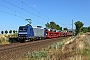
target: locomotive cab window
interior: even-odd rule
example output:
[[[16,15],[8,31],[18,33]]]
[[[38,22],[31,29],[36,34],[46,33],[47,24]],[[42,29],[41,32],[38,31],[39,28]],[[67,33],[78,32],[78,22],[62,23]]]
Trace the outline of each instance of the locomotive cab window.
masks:
[[[19,33],[20,31],[27,32],[27,27],[19,27]]]

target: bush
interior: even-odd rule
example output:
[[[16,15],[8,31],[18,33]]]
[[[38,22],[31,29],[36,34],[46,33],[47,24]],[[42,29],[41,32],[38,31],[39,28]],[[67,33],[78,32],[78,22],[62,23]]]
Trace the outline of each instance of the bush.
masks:
[[[9,44],[8,39],[5,35],[0,35],[0,44]]]

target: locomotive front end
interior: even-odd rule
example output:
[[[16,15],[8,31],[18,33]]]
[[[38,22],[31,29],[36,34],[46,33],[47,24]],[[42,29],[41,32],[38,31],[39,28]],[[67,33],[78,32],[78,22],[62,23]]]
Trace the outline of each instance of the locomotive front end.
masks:
[[[26,40],[28,36],[27,29],[28,31],[28,26],[20,26],[18,32],[18,39],[20,40],[24,40],[25,39]]]

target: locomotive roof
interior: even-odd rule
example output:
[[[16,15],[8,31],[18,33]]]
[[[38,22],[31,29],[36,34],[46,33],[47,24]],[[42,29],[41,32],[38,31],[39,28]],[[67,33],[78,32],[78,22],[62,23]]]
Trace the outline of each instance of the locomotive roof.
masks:
[[[21,27],[27,27],[32,25],[27,25],[25,26],[18,26]]]

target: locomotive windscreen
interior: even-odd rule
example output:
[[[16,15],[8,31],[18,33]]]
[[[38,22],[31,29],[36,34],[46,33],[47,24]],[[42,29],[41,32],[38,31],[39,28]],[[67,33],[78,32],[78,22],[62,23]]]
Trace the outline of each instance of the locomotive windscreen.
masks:
[[[27,32],[28,27],[26,26],[20,26],[19,28],[19,32],[22,31],[23,32]]]

